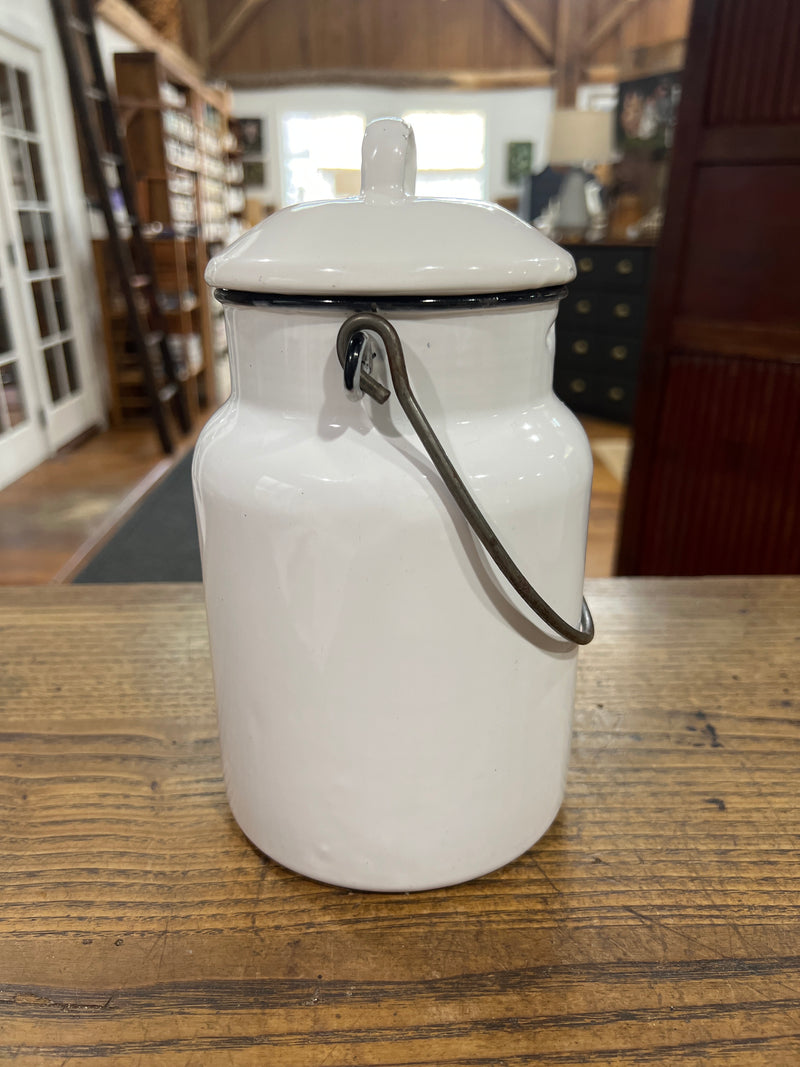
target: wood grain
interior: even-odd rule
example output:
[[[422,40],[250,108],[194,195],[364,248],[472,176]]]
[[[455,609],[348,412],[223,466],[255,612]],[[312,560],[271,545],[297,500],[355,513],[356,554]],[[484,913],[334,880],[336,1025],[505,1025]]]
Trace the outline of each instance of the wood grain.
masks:
[[[624,51],[674,40],[684,36],[690,0],[627,0],[621,8],[621,0],[482,0],[336,0],[272,0],[264,6],[253,3],[247,10],[255,13],[243,32],[231,37],[229,27],[243,0],[217,0],[207,4],[209,30],[211,73],[239,86],[289,83],[322,84],[332,76],[358,84],[365,75],[372,81],[384,73],[388,84],[398,84],[398,75],[413,74],[433,85],[454,74],[461,85],[464,73],[481,74],[484,84],[504,85],[503,73],[529,72],[529,76],[549,76],[554,52],[558,52],[557,81],[569,86],[572,93],[583,68],[601,65],[613,81]]]
[[[709,1064],[784,1067],[800,1057],[800,952],[797,777],[800,755],[797,703],[800,579],[622,580],[590,581],[587,592],[597,621],[598,640],[581,652],[573,753],[566,802],[550,833],[520,860],[467,886],[414,895],[361,894],[315,884],[278,867],[248,845],[229,815],[220,774],[204,617],[199,587],[57,587],[2,590],[0,774],[0,1061],[22,1064],[271,1065],[336,1065]]]
[[[661,240],[655,260],[637,396],[633,456],[621,530],[617,573],[634,575],[797,573],[800,557],[800,420],[800,318],[793,276],[800,230],[795,191],[800,180],[800,67],[782,58],[794,53],[800,34],[800,6],[790,0],[774,0],[766,20],[759,0],[695,0],[692,17]],[[730,218],[742,216],[742,226],[730,227]]]

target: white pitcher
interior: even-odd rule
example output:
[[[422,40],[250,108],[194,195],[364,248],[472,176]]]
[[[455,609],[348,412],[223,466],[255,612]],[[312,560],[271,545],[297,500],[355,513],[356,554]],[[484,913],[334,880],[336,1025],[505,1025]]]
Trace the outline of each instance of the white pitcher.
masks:
[[[570,742],[577,650],[594,632],[582,594],[592,461],[580,423],[553,394],[554,322],[563,285],[575,276],[572,258],[529,225],[495,205],[414,197],[416,162],[412,130],[398,119],[373,122],[365,134],[360,197],[287,208],[248,232],[210,263],[205,277],[224,305],[233,379],[232,396],[207,424],[196,447],[193,472],[224,771],[232,811],[247,837],[274,860],[306,876],[360,890],[411,891],[458,883],[491,871],[520,855],[544,834],[562,802]]]

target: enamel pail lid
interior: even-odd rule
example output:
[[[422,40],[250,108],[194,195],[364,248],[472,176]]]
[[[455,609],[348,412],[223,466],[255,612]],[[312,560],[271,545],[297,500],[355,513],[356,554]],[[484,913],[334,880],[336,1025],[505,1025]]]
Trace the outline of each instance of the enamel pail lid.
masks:
[[[374,120],[366,129],[362,152],[362,183],[359,197],[293,205],[265,219],[209,262],[205,280],[212,286],[234,292],[321,296],[439,296],[508,293],[559,286],[573,280],[576,271],[571,256],[534,228],[496,204],[415,196],[416,154],[413,129],[398,118]]]

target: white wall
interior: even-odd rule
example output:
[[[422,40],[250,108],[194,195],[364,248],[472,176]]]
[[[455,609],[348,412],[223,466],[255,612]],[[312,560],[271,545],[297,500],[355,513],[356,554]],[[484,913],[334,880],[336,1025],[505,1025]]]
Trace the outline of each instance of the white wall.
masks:
[[[550,89],[516,89],[467,92],[439,90],[410,90],[356,86],[292,87],[270,90],[238,90],[234,92],[233,113],[242,117],[260,117],[264,120],[268,147],[268,183],[263,190],[249,189],[250,195],[261,195],[265,201],[281,206],[282,200],[280,164],[280,121],[283,113],[297,111],[316,113],[349,112],[363,114],[366,121],[413,110],[477,110],[485,113],[487,122],[488,199],[512,197],[519,195],[519,186],[509,185],[506,179],[507,144],[516,141],[532,141],[534,145],[534,170],[540,170],[547,161],[551,112],[554,106],[554,92]]]
[[[114,54],[118,52],[140,51],[142,47],[99,17],[95,17],[95,30],[106,79],[112,89],[115,87]]]

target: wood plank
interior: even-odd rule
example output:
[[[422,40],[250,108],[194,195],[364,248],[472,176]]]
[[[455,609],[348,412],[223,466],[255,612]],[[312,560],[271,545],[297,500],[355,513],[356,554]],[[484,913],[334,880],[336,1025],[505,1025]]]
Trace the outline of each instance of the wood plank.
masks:
[[[620,68],[614,64],[599,64],[584,68],[584,75],[587,82],[592,83],[613,83],[620,80]]]
[[[642,0],[618,0],[617,4],[608,11],[589,32],[583,46],[584,54],[590,55],[634,12]]]
[[[328,0],[273,0],[257,20],[258,33],[245,32],[215,64],[215,72],[239,85],[258,84],[260,74],[309,70],[383,70],[395,72],[523,70],[543,66],[542,54],[495,0],[407,0],[340,0],[335,5]],[[235,5],[226,0],[209,13],[211,39],[224,32],[226,18]],[[540,2],[537,9],[527,2],[545,33],[553,34],[547,20],[548,5]]]
[[[766,18],[760,0],[697,0],[694,6],[663,230],[652,285],[652,298],[643,350],[635,428],[635,441],[619,554],[619,570],[629,574],[795,573],[800,567],[800,423],[800,337],[794,251],[800,235],[796,205],[800,171],[797,155],[800,125],[793,89],[800,89],[794,53],[800,36],[800,8],[790,0],[775,2],[774,17]],[[758,145],[756,161],[750,143]]]
[[[580,54],[580,44],[583,9],[577,0],[558,0],[556,28],[555,59],[555,84],[557,96],[557,107],[562,108],[571,108],[575,106],[576,93],[582,74]]]
[[[550,36],[543,28],[535,15],[518,0],[496,0],[500,5],[523,31],[529,39],[539,50],[547,62],[551,62],[554,57],[554,45]]]
[[[550,86],[555,72],[550,68],[538,68],[511,70],[394,71],[383,69],[348,68],[315,70],[303,69],[269,72],[231,72],[226,74],[227,79],[234,88],[276,87],[288,85],[329,85],[342,84],[382,85],[387,87],[481,89],[512,87],[535,87]]]
[[[172,77],[195,90],[204,100],[223,111],[228,110],[229,104],[227,93],[205,83],[205,71],[182,49],[161,37],[144,18],[123,0],[97,0],[94,10],[95,15],[135,42],[143,50],[156,52]]]
[[[191,56],[197,63],[202,71],[207,72],[209,67],[209,29],[208,6],[207,0],[183,0],[185,9],[183,21],[184,33],[184,43]]]
[[[505,868],[465,886],[403,896],[351,893],[294,876],[251,847],[231,819],[222,782],[201,589],[191,586],[0,590],[4,630],[0,672],[7,682],[0,750],[0,861],[2,865],[0,1058],[29,1066],[42,1063],[231,1067],[267,1062],[293,1067],[315,1064],[546,1065],[716,1064],[761,1067],[798,1062],[800,1043],[796,769],[800,753],[796,684],[798,579],[589,581],[586,591],[597,621],[597,641],[580,651],[573,748],[564,807],[538,846]]]
[[[595,32],[608,25],[609,7],[587,0],[574,0],[567,10],[555,0],[402,0],[336,0],[270,0],[266,10],[259,9],[257,32],[242,32],[226,49],[219,48],[227,39],[232,17],[250,0],[222,0],[208,9],[209,33],[212,43],[216,41],[215,72],[241,86],[264,84],[259,77],[284,72],[293,79],[285,84],[300,84],[293,72],[361,69],[424,72],[519,70],[554,66],[558,17],[562,35],[571,31],[570,50],[579,54],[570,60],[570,82],[582,79],[581,66],[616,68],[622,46],[629,50],[676,38],[683,30],[688,0],[650,0],[634,17],[620,23],[621,33],[608,32],[604,42],[588,54],[586,47],[591,19]]]
[[[682,276],[682,255],[685,239],[684,220],[688,217],[693,189],[694,163],[703,135],[702,111],[707,89],[707,62],[713,43],[713,29],[716,15],[713,4],[697,2],[694,7],[687,51],[687,63],[682,79],[682,102],[672,155],[666,207],[667,219],[677,219],[677,224],[663,226],[654,268],[659,285],[652,284],[638,388],[634,430],[636,444],[627,487],[618,559],[618,573],[635,573],[648,500],[652,487],[650,467],[655,456],[662,401],[665,391],[668,368],[664,341],[674,320],[676,299]]]
[[[619,62],[619,80],[626,80],[683,70],[686,57],[686,38],[665,41],[651,46],[644,45],[622,49]]]
[[[698,154],[698,160],[705,164],[757,164],[800,162],[800,137],[797,124],[767,123],[759,125],[740,123],[732,123],[713,127],[704,131]]]
[[[705,352],[720,352],[731,355],[789,363],[800,363],[800,326],[777,322],[767,325],[718,319],[705,319],[677,314],[673,322],[674,346],[688,351]]]
[[[228,19],[224,29],[209,50],[209,62],[213,67],[221,56],[225,54],[230,47],[244,31],[255,15],[265,7],[269,0],[241,0]]]
[[[642,0],[636,13],[622,22],[618,36],[623,49],[634,47],[655,48],[666,42],[681,39],[685,40],[687,36],[692,0]],[[671,67],[673,71],[683,67]]]

